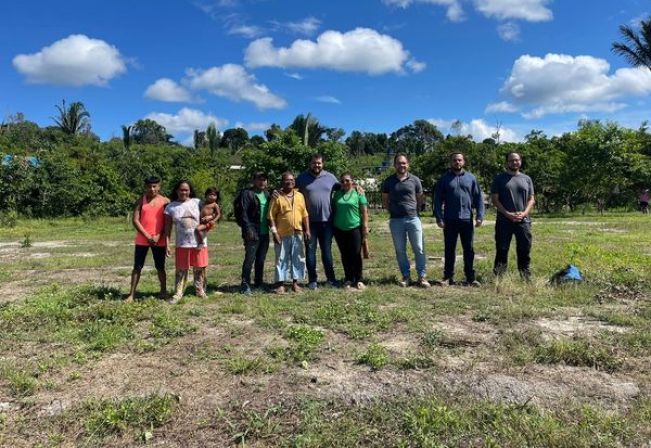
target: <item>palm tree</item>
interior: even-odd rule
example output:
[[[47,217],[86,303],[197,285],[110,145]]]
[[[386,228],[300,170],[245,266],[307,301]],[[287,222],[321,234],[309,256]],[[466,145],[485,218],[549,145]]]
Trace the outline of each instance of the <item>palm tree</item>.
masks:
[[[126,150],[129,150],[131,142],[131,134],[132,126],[128,126],[122,125],[121,128],[122,128],[123,136],[123,143]]]
[[[90,121],[89,123],[90,114],[86,109],[82,102],[72,102],[69,107],[66,107],[66,102],[62,99],[62,106],[55,105],[59,112],[58,117],[52,117],[57,126],[65,133],[71,135],[77,134],[81,131],[90,130]]]
[[[298,115],[290,125],[289,128],[294,130],[305,146],[316,147],[318,143],[322,140],[322,136],[326,133],[327,128],[321,126],[318,120],[309,113],[306,115],[308,116]]]
[[[623,56],[631,65],[636,67],[641,66],[645,66],[651,70],[651,16],[646,20],[641,20],[639,26],[639,32],[627,25],[621,25],[619,29],[624,39],[625,43],[615,42],[612,46],[612,51],[617,54]]]

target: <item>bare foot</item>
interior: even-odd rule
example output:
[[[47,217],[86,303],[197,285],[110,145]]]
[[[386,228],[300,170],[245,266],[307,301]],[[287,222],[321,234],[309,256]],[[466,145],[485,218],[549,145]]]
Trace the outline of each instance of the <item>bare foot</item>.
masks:
[[[134,299],[132,295],[129,295],[125,298],[124,298],[123,302],[128,304],[133,303],[134,303]]]

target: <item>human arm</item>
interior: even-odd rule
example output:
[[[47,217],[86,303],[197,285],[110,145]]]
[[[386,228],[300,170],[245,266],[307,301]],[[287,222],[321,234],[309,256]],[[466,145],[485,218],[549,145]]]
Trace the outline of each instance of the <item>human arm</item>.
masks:
[[[476,179],[474,179],[473,184],[472,197],[474,204],[474,208],[476,209],[476,213],[475,226],[480,227],[483,223],[485,212],[485,207],[484,205],[482,191],[480,186]]]
[[[278,233],[275,220],[275,216],[277,212],[277,199],[273,198],[269,207],[268,216],[269,223],[270,227],[270,231],[272,235],[273,239],[276,244],[281,244],[281,239]]]
[[[134,208],[133,214],[133,218],[132,222],[135,229],[148,241],[150,245],[156,244],[160,236],[161,235],[152,235],[147,232],[142,225],[140,221],[141,213],[142,202],[143,198],[140,198]]]
[[[364,205],[360,207],[360,211],[362,222],[361,230],[362,232],[362,238],[365,239],[368,237],[369,231],[368,213],[368,209],[367,205]]]
[[[170,244],[170,239],[171,231],[173,223],[172,217],[168,215],[165,215],[164,234],[165,234],[166,244],[166,256],[170,256],[171,255]]]
[[[305,214],[302,219],[302,224],[304,236],[305,240],[308,241],[311,239],[311,233],[309,221],[309,217]]]
[[[444,190],[443,186],[444,180],[442,177],[437,184],[434,191],[433,206],[434,215],[436,219],[436,223],[438,227],[442,229],[445,228],[443,217]]]
[[[382,200],[383,208],[386,210],[390,209],[389,208],[389,194],[383,192],[382,195]]]
[[[517,212],[511,212],[506,209],[502,204],[499,199],[499,194],[494,192],[491,196],[492,203],[496,208],[496,210],[510,221],[515,222],[519,220],[517,216]]]

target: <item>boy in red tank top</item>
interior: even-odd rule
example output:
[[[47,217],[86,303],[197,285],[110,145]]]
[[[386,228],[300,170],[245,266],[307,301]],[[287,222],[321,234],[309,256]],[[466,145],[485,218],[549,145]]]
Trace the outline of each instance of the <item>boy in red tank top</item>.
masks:
[[[159,296],[164,299],[167,295],[166,288],[166,276],[165,267],[166,249],[164,209],[170,201],[160,194],[161,179],[152,175],[144,180],[144,193],[136,204],[133,213],[133,225],[137,231],[135,241],[134,265],[131,276],[130,294],[124,299],[127,304],[133,302],[136,288],[138,284],[147,253],[151,249],[160,284],[160,291]]]

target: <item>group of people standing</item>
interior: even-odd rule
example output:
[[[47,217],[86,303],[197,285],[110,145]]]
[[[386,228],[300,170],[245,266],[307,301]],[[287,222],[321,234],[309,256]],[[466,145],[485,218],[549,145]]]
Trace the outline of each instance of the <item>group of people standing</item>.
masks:
[[[275,257],[274,292],[301,291],[306,270],[309,290],[318,289],[316,248],[320,248],[326,286],[340,287],[335,275],[331,246],[334,237],[340,251],[346,290],[363,290],[363,257],[368,247],[368,202],[362,188],[356,184],[350,174],[344,174],[338,179],[324,168],[324,156],[315,153],[310,159],[309,168],[297,177],[291,172],[282,173],[280,190],[269,191],[267,175],[261,171],[254,174],[251,187],[243,190],[237,195],[234,205],[236,221],[240,227],[244,248],[240,292],[244,295],[264,286],[264,267],[269,245],[273,239]],[[165,257],[170,255],[170,235],[175,227],[175,292],[169,302],[175,303],[183,297],[189,271],[192,267],[196,295],[205,298],[206,270],[208,263],[207,233],[220,220],[219,193],[214,187],[207,190],[203,202],[198,199],[190,182],[184,179],[175,185],[170,200],[160,194],[160,178],[151,177],[145,180],[145,192],[134,208],[133,222],[137,231],[134,264],[131,279],[131,290],[125,301],[133,300],[147,252],[151,248],[159,279],[161,296],[166,297]],[[454,284],[454,268],[457,239],[461,238],[466,285],[480,286],[475,276],[473,242],[474,228],[482,225],[484,214],[483,194],[476,178],[465,170],[465,157],[461,152],[450,156],[450,168],[437,183],[434,198],[434,213],[438,227],[443,228],[445,251],[444,279],[436,283],[444,286]],[[409,172],[408,155],[399,154],[394,157],[395,172],[384,181],[381,188],[383,205],[390,215],[389,225],[400,274],[399,285],[428,287],[424,235],[419,213],[422,209],[424,194],[420,179]],[[510,152],[507,156],[507,170],[494,179],[491,189],[492,200],[498,212],[495,231],[496,251],[494,271],[497,276],[505,272],[511,238],[516,237],[518,268],[524,278],[530,277],[531,226],[529,214],[534,204],[534,193],[531,178],[520,172],[521,156]],[[407,253],[407,239],[415,256],[416,282],[411,281],[411,266]]]

